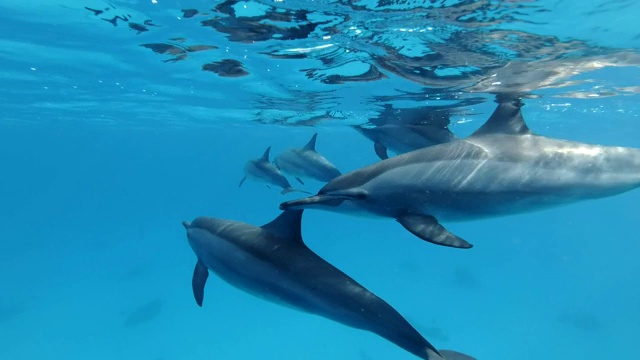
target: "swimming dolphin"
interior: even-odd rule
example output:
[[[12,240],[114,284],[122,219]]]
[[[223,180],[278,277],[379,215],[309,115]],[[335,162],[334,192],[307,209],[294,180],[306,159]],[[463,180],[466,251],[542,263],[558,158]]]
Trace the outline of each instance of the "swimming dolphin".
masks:
[[[330,162],[315,150],[316,145],[317,133],[312,136],[308,143],[302,148],[292,148],[286,150],[274,159],[274,164],[282,171],[293,176],[301,183],[304,184],[300,177],[312,178],[324,182],[330,181],[341,174],[339,170]]]
[[[281,194],[285,194],[293,191],[306,192],[304,191],[292,188],[289,182],[286,178],[269,160],[269,156],[271,148],[270,145],[265,151],[261,158],[247,161],[244,168],[245,175],[241,180],[238,186],[241,187],[247,178],[251,178],[281,187],[282,189]]]
[[[352,327],[373,332],[421,358],[431,360],[474,360],[469,356],[452,351],[438,351],[411,326],[396,310],[348,276],[321,258],[306,246],[301,236],[302,209],[284,212],[270,222],[260,227],[240,222],[200,216],[190,223],[184,220],[183,225],[187,231],[188,241],[197,258],[192,280],[193,293],[197,304],[202,307],[204,296],[204,289],[210,270],[235,287],[266,300],[324,317]]]
[[[456,138],[454,134],[450,132],[448,128],[441,128],[436,126],[423,124],[411,125],[387,124],[375,127],[355,126],[352,127],[369,139],[374,142],[374,150],[377,156],[382,160],[389,158],[388,149],[397,154],[401,154],[422,148],[455,140]]]
[[[431,106],[418,108],[406,108],[398,109],[389,104],[385,104],[384,109],[377,118],[371,120],[370,123],[376,126],[358,125],[352,127],[374,143],[374,151],[379,158],[384,160],[389,157],[388,150],[399,154],[434,145],[453,141],[458,138],[448,129],[452,108]]]
[[[326,184],[315,196],[281,203],[281,209],[297,209],[318,208],[336,212],[361,213],[394,218],[404,227],[419,238],[440,245],[470,249],[471,244],[445,229],[439,221],[462,221],[529,212],[550,208],[583,200],[607,197],[626,192],[640,186],[640,149],[593,145],[544,137],[531,132],[521,116],[521,99],[502,95],[497,97],[498,106],[487,122],[468,138],[418,150],[394,157],[343,175]]]

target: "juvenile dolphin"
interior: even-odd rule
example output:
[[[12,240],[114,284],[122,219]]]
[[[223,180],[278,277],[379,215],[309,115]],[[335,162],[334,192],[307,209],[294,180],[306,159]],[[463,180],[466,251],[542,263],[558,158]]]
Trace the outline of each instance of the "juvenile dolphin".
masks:
[[[473,358],[457,352],[444,350],[438,351],[411,326],[396,310],[348,276],[321,258],[305,245],[301,236],[302,209],[284,212],[270,222],[260,227],[240,222],[200,216],[190,223],[184,220],[183,225],[187,231],[188,241],[197,258],[192,280],[193,293],[197,304],[202,307],[205,286],[210,270],[230,284],[260,298],[324,317],[352,327],[373,332],[421,358],[431,360],[473,360]]]
[[[532,133],[523,120],[520,109],[522,105],[520,99],[506,96],[497,96],[499,105],[487,122],[468,138],[418,150],[394,157],[343,175],[326,184],[315,196],[282,203],[280,209],[296,209],[317,208],[338,212],[358,212],[396,219],[404,227],[419,238],[440,245],[470,249],[471,244],[446,230],[438,221],[462,221],[529,212],[550,208],[583,200],[607,197],[626,192],[640,186],[640,149],[594,145],[545,137]]]
[[[285,194],[293,191],[306,192],[304,191],[292,188],[289,182],[283,174],[269,161],[269,157],[271,146],[269,146],[260,158],[247,161],[244,168],[245,175],[241,180],[238,186],[241,187],[248,177],[264,182],[278,186],[282,188],[281,194]]]
[[[311,178],[324,182],[330,181],[341,174],[337,168],[323,156],[316,151],[316,146],[317,132],[303,148],[291,148],[286,150],[275,158],[274,162],[278,169],[295,177],[300,183],[304,184],[300,177]]]

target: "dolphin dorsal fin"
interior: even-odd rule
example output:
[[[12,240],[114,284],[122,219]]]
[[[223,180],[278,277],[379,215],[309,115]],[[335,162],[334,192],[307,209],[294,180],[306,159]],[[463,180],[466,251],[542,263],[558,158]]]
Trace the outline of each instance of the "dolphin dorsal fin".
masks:
[[[495,98],[498,106],[488,120],[477,130],[471,136],[478,136],[501,133],[501,134],[518,135],[526,135],[532,133],[525,123],[520,109],[523,105],[520,98],[516,97],[498,96]]]
[[[269,162],[269,159],[271,147],[270,145],[265,151],[260,159],[260,161],[265,162]]]
[[[317,133],[315,133],[309,141],[304,147],[303,149],[306,150],[316,151],[315,149],[316,145]]]
[[[303,242],[301,234],[301,222],[303,210],[285,210],[280,215],[270,222],[260,227],[261,228],[281,238],[302,243]]]

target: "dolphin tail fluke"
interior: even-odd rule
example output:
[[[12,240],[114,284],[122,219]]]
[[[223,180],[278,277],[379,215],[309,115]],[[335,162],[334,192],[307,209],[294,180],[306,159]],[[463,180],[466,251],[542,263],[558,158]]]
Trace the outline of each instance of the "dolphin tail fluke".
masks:
[[[238,186],[239,187],[241,187],[246,180],[247,178],[246,176],[242,178]]]
[[[307,191],[290,187],[286,187],[288,188],[283,188],[281,192],[282,195],[293,192],[299,192],[307,194],[312,194],[312,193]]]
[[[406,229],[416,236],[426,241],[439,245],[450,247],[466,249],[473,247],[474,246],[461,238],[450,232],[440,224],[435,217],[426,215],[406,214],[395,219]]]
[[[439,350],[440,353],[445,360],[476,360],[476,358],[456,351],[450,350]]]
[[[428,348],[426,352],[426,356],[423,356],[424,359],[429,360],[476,360],[476,358],[470,356],[456,351],[450,350],[437,350]]]
[[[192,287],[194,295],[197,305],[201,307],[203,303],[204,293],[204,288],[209,275],[206,265],[199,260],[198,260],[195,266],[192,281]]]

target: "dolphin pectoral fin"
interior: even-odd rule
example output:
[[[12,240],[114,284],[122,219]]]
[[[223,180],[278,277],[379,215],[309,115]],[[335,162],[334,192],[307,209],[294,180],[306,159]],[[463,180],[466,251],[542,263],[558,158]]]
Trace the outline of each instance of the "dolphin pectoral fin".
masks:
[[[209,275],[206,265],[199,260],[198,260],[195,266],[192,281],[192,287],[195,299],[198,306],[202,307],[204,295],[204,288]]]
[[[238,186],[239,187],[241,187],[246,180],[247,178],[246,176],[242,178]]]
[[[303,181],[298,177],[296,177],[296,180],[303,185],[305,185]]]
[[[439,223],[435,217],[427,215],[406,214],[395,219],[406,229],[418,237],[426,241],[439,245],[457,248],[467,249],[474,246],[461,238],[451,233],[441,225]]]
[[[445,360],[476,360],[476,358],[470,356],[456,351],[450,350],[439,350],[440,353]]]
[[[382,160],[388,159],[388,156],[387,149],[383,144],[379,142],[375,142],[374,145],[374,149],[377,156]]]

